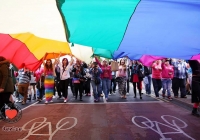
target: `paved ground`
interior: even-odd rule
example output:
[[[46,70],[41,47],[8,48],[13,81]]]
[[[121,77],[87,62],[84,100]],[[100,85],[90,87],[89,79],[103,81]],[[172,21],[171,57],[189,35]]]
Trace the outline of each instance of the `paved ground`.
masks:
[[[127,99],[126,100],[122,100],[118,97],[121,97],[116,93],[111,95],[108,102],[130,102],[141,101],[145,101],[147,99],[146,96],[143,95],[143,100],[140,100],[139,97],[139,95],[137,95],[138,98],[135,99],[131,97],[135,96],[133,94],[133,88],[131,82],[130,84],[130,94],[127,95]],[[173,98],[173,100],[174,101],[169,101],[172,103],[185,108],[189,110],[193,107],[193,104],[191,102],[191,95],[187,95],[187,98]],[[93,103],[93,97],[88,96],[84,97],[83,96],[83,101],[81,102],[78,100],[74,100],[74,99],[71,93],[71,91],[69,88],[69,92],[68,101],[70,103]],[[37,102],[34,100],[30,100],[32,101],[27,101],[27,104],[25,105],[21,105],[20,103],[16,103],[22,108],[27,108],[25,107],[29,106]],[[153,90],[153,84],[151,88],[152,91],[151,96],[153,98],[147,98],[150,100],[155,101],[155,94]],[[160,100],[167,102],[168,102],[168,99],[163,99],[161,95],[162,95],[160,90]],[[54,99],[52,100],[56,103],[61,103],[64,101],[62,100],[58,100]],[[101,99],[100,103],[105,102],[106,102],[104,98],[101,98]],[[145,93],[145,92],[144,88],[142,92]],[[44,102],[44,101],[40,103],[41,104],[45,103]],[[173,97],[173,93],[172,92],[172,97]]]
[[[53,139],[57,140],[118,140],[151,139],[156,140],[169,138],[175,140],[184,139],[200,139],[199,131],[200,127],[200,119],[192,116],[189,111],[169,103],[157,101],[157,103],[154,103],[146,101],[148,102],[117,103],[95,104],[51,104],[47,105],[39,104],[30,107],[23,111],[23,116],[21,120],[14,124],[8,124],[4,122],[0,122],[0,127],[23,127],[22,132],[10,132],[0,131],[1,139],[6,140],[24,139],[35,140]]]
[[[29,102],[26,106],[22,106],[18,103],[23,109],[22,119],[16,123],[12,124],[0,121],[0,140],[16,140],[20,139],[29,140],[102,140],[169,140],[175,140],[200,139],[199,128],[200,130],[200,119],[191,115],[191,108],[187,109],[176,105],[176,100],[170,101],[147,96],[146,94],[143,94],[143,100],[139,99],[139,96],[135,99],[132,92],[127,96],[127,99],[121,99],[118,93],[109,96],[108,102],[102,97],[100,103],[93,103],[93,96],[84,96],[82,101],[75,101],[70,91],[69,94],[69,100],[67,104],[63,103],[63,100],[58,100],[54,98],[54,102],[47,105],[43,102],[39,103],[33,101]],[[16,132],[16,128],[22,130]],[[189,100],[188,98],[183,100]]]

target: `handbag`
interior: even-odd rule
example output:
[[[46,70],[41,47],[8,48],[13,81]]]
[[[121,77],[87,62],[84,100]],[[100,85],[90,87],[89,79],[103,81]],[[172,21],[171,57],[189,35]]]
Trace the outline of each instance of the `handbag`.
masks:
[[[74,83],[80,83],[80,82],[79,78],[73,78],[72,81]]]
[[[141,79],[143,79],[145,76],[141,70],[138,70],[138,77]]]
[[[111,64],[111,71],[118,71],[118,62],[114,61],[112,61]]]

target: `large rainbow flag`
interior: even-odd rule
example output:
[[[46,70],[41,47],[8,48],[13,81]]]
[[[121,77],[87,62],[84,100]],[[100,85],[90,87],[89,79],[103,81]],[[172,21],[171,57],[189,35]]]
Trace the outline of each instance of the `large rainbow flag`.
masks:
[[[10,59],[18,68],[25,64],[32,69],[36,68],[40,65],[42,57],[51,58],[53,53],[73,54],[84,61],[91,62],[91,55],[97,55],[102,57],[116,59],[122,57],[127,56],[131,59],[139,59],[147,65],[151,63],[153,60],[167,57],[185,59],[200,59],[200,0],[85,0],[36,0],[32,1],[22,0],[1,0],[0,10],[0,54]],[[20,47],[19,42],[21,43],[25,47]],[[32,41],[35,39],[41,41]],[[23,57],[19,59],[18,55]],[[74,44],[76,45],[69,45],[69,43]]]
[[[132,59],[149,58],[160,58],[165,57],[187,59],[196,58],[200,59],[198,55],[200,52],[200,0],[89,0],[85,1],[79,0],[57,0],[57,4],[65,23],[66,31],[68,34],[68,39],[70,42],[88,45],[94,48],[94,53],[104,57],[117,58],[127,56]]]

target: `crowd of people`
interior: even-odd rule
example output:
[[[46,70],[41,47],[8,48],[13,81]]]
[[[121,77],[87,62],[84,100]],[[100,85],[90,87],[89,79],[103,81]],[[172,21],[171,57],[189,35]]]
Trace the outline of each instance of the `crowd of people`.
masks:
[[[150,66],[144,66],[140,61],[127,59],[129,57],[122,58],[117,61],[109,61],[105,59],[102,61],[97,57],[89,65],[75,57],[71,56],[70,62],[67,58],[63,58],[60,62],[60,57],[53,60],[49,59],[43,61],[43,66],[41,66],[34,72],[29,70],[25,67],[19,70],[15,70],[15,74],[12,76],[8,75],[10,65],[9,61],[2,57],[0,59],[0,96],[1,109],[6,102],[13,102],[11,95],[14,91],[11,87],[12,83],[14,83],[15,92],[15,96],[18,98],[17,102],[21,102],[23,106],[27,101],[32,99],[41,102],[45,95],[45,104],[52,102],[53,96],[58,95],[57,99],[63,99],[65,104],[68,100],[68,85],[70,88],[75,100],[83,101],[83,95],[88,96],[94,95],[94,102],[99,102],[101,96],[105,96],[105,100],[109,101],[109,95],[116,92],[116,86],[118,86],[118,92],[122,99],[126,99],[130,89],[130,82],[133,86],[133,98],[137,98],[137,93],[139,93],[139,98],[142,99],[143,92],[142,94],[143,85],[147,95],[151,95],[151,85],[152,83],[156,98],[165,97],[169,100],[172,100],[172,96],[175,98],[187,98],[187,94],[192,94],[192,102],[195,104],[192,112],[193,115],[199,116],[197,109],[199,105],[200,99],[200,63],[196,60],[192,60],[186,61],[178,59],[169,59],[157,60]],[[7,81],[8,77],[13,77],[15,81]],[[159,93],[162,88],[161,94]]]

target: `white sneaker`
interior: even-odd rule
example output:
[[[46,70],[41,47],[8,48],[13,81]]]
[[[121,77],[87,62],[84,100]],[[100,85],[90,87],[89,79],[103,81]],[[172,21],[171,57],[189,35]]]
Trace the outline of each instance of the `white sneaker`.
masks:
[[[24,100],[20,100],[18,102],[20,103]]]
[[[53,98],[56,98],[54,95]]]
[[[23,101],[20,99],[15,101],[17,103],[21,103]]]
[[[67,101],[67,99],[65,99],[64,102],[65,104]]]
[[[49,101],[52,103],[53,101],[54,100]]]
[[[48,101],[45,101],[45,104],[48,104]]]
[[[111,93],[108,94],[111,95]]]

